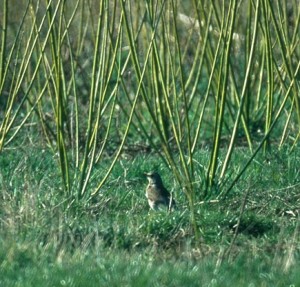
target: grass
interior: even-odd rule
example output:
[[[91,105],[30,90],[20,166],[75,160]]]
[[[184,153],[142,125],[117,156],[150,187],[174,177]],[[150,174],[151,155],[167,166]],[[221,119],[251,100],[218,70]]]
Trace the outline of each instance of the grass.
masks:
[[[300,117],[298,98],[299,47],[296,36],[299,28],[299,10],[294,0],[284,4],[258,0],[242,3],[232,0],[225,4],[202,0],[183,4],[179,1],[67,1],[42,1],[23,3],[22,14],[15,13],[13,1],[5,0],[1,6],[0,93],[0,247],[0,286],[300,286],[299,270],[300,248],[299,235],[300,177],[299,170],[300,150],[298,146]],[[178,208],[170,213],[163,210],[156,212],[149,210],[145,196],[146,180],[142,173],[154,169],[159,171],[167,188],[174,194]]]
[[[88,254],[83,257],[75,255],[68,259],[64,258],[63,262],[57,263],[49,266],[47,262],[42,261],[39,268],[23,268],[18,270],[18,277],[12,269],[7,274],[4,286],[9,286],[9,282],[14,282],[16,286],[121,286],[162,286],[232,286],[233,283],[236,286],[288,286],[294,283],[298,284],[296,270],[288,274],[282,274],[279,280],[275,270],[269,267],[272,262],[268,262],[262,263],[259,259],[254,259],[250,261],[241,256],[237,261],[238,265],[227,264],[216,272],[212,260],[200,260],[196,263],[182,260],[153,260],[153,255],[120,253],[117,255],[104,254],[100,252],[97,254]]]
[[[298,165],[300,154],[299,147],[290,155],[284,148],[279,152],[269,153],[268,157],[259,156],[245,176],[239,182],[225,200],[217,201],[212,197],[210,201],[199,203],[196,207],[196,219],[201,231],[201,243],[195,242],[184,195],[169,172],[154,154],[141,154],[129,159],[121,159],[117,164],[106,185],[97,196],[90,201],[84,200],[71,204],[60,189],[61,182],[55,156],[39,145],[23,144],[23,148],[10,148],[0,155],[1,216],[0,239],[2,248],[0,252],[0,286],[116,286],[164,286],[300,286],[299,269],[299,172]],[[174,192],[179,208],[171,213],[149,211],[144,194],[146,180],[141,173],[154,167],[160,170],[167,187]],[[104,172],[107,164],[103,161],[95,169],[92,179],[96,186],[99,175]],[[242,147],[233,162],[237,170],[244,162],[246,156]],[[205,151],[198,153],[198,162],[207,161]]]

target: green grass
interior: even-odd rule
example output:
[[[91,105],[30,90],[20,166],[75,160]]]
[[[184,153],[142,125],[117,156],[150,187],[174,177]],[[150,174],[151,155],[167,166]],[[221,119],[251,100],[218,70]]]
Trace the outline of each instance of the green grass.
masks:
[[[214,258],[196,260],[178,259],[173,258],[161,260],[153,259],[153,252],[128,254],[120,251],[119,254],[110,254],[99,251],[84,256],[76,255],[71,256],[63,255],[61,259],[55,261],[55,263],[49,264],[50,260],[43,259],[39,261],[38,268],[33,268],[37,265],[33,262],[29,262],[27,267],[23,266],[18,266],[9,270],[5,269],[5,279],[3,280],[4,286],[8,286],[13,282],[17,286],[121,286],[164,286],[279,286],[288,286],[292,284],[299,284],[299,277],[296,272],[300,270],[295,269],[288,274],[280,272],[281,270],[272,268],[272,260],[262,262],[260,258],[254,258],[250,260],[242,256],[232,264],[225,263],[219,270],[215,271]],[[278,272],[282,273],[278,279]]]
[[[0,231],[0,243],[2,247],[0,253],[0,286],[121,286],[196,286],[300,286],[299,270],[299,181],[300,177],[298,166],[300,150],[296,149],[291,155],[284,149],[276,153],[269,153],[268,157],[259,157],[224,201],[199,203],[196,207],[196,219],[201,231],[201,242],[195,242],[185,197],[161,161],[154,155],[140,154],[131,159],[121,159],[117,164],[107,183],[98,195],[90,201],[82,200],[71,205],[61,189],[61,178],[56,164],[57,158],[38,145],[23,144],[23,148],[8,149],[0,155],[1,216]],[[141,172],[154,168],[159,169],[167,187],[174,192],[179,208],[171,213],[149,211],[144,194],[146,181]],[[94,185],[109,163],[103,161],[95,169],[92,178]],[[233,161],[237,171],[247,157],[242,147]],[[202,150],[198,155],[198,162],[205,162],[207,155]],[[241,210],[247,193],[245,208],[240,216]],[[238,221],[240,226],[236,231]]]

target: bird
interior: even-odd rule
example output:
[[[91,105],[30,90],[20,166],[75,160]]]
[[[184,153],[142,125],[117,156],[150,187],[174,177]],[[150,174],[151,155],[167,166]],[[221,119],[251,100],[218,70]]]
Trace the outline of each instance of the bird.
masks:
[[[149,205],[151,209],[156,210],[161,206],[169,207],[168,208],[169,212],[174,206],[175,208],[175,201],[172,197],[168,190],[164,187],[161,177],[158,173],[154,171],[154,172],[143,173],[147,178],[149,183],[146,189],[146,196],[148,200]]]

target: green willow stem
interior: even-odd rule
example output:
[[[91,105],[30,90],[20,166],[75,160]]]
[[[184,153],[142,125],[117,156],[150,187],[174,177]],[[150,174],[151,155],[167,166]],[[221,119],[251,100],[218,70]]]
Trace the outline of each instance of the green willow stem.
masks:
[[[227,19],[227,23],[224,30],[227,35],[227,39],[224,53],[222,55],[222,62],[221,66],[224,70],[223,74],[219,73],[221,78],[221,74],[223,79],[219,79],[220,88],[219,91],[219,95],[217,95],[216,120],[215,133],[214,138],[213,149],[211,157],[211,161],[208,175],[209,177],[208,186],[212,187],[214,183],[218,157],[220,144],[220,138],[223,124],[224,120],[224,113],[226,98],[227,90],[226,92],[227,87],[229,71],[229,58],[232,40],[233,28],[235,21],[235,13],[237,6],[236,0],[230,1],[230,9],[228,9],[231,13]],[[223,19],[225,16],[223,14]]]
[[[250,75],[252,65],[253,67],[253,62],[255,50],[255,46],[257,39],[257,27],[259,11],[259,6],[260,0],[257,0],[256,6],[256,10],[254,24],[254,28],[253,35],[251,43],[250,53],[247,66],[242,92],[240,101],[240,105],[238,111],[236,119],[232,133],[229,145],[225,159],[223,165],[220,175],[221,180],[223,178],[228,168],[229,162],[233,152],[235,138],[236,138],[238,126],[240,122],[240,119],[242,114],[243,106],[247,93],[247,88],[249,85]]]

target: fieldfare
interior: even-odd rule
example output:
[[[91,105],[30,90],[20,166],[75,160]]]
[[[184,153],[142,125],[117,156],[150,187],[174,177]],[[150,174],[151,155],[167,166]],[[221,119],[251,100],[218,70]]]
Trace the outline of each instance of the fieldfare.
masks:
[[[168,207],[169,211],[171,208],[175,206],[175,202],[169,192],[164,186],[162,180],[160,176],[157,172],[151,172],[149,173],[145,173],[146,176],[149,182],[147,187],[146,190],[146,196],[148,200],[149,206],[153,209],[158,209],[158,207],[162,205]]]

